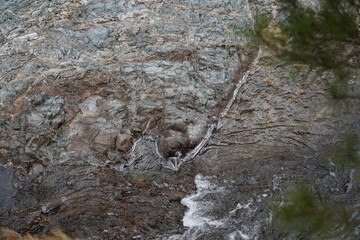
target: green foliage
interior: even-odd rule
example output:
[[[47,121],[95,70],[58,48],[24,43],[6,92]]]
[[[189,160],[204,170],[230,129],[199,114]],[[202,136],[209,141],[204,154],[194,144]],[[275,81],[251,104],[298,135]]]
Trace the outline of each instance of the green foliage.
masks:
[[[280,11],[285,16],[285,20],[274,22],[264,15],[260,15],[255,23],[254,35],[263,44],[274,50],[278,57],[289,63],[300,63],[309,65],[310,67],[319,69],[322,71],[332,71],[334,74],[334,80],[330,85],[329,92],[334,99],[343,99],[347,97],[347,80],[350,75],[349,66],[346,58],[343,54],[350,46],[360,46],[359,27],[356,22],[356,15],[352,14],[350,10],[358,13],[360,9],[358,5],[351,0],[319,0],[320,10],[316,11],[309,7],[302,6],[295,0],[278,0],[281,6]]]
[[[342,168],[348,168],[353,169],[355,170],[357,174],[355,178],[359,183],[360,181],[360,155],[358,151],[357,150],[359,146],[359,142],[358,137],[355,133],[348,133],[340,143],[338,147],[332,152],[331,160],[338,166]]]
[[[282,2],[282,10],[288,13],[287,23],[280,25],[282,32],[291,39],[289,46],[283,51],[282,56],[289,61],[300,62],[325,69],[336,70],[343,68],[345,64],[344,60],[340,59],[336,57],[338,50],[344,47],[344,43],[358,40],[359,36],[359,31],[356,23],[356,19],[344,11],[344,6],[349,5],[358,8],[351,0],[324,0],[320,1],[321,9],[318,13],[310,8],[300,7],[296,0],[278,0]],[[344,77],[340,73],[338,77]]]
[[[274,202],[272,209],[274,214],[273,221],[274,226],[278,233],[284,233],[288,239],[336,239],[337,236],[341,239],[352,239],[351,235],[356,227],[360,225],[359,209],[355,208],[352,212],[345,208],[343,204],[337,203],[320,194],[315,194],[313,190],[304,184],[296,184],[291,187],[284,193],[282,203]],[[341,140],[339,146],[332,150],[331,159],[338,167],[355,169],[357,173],[360,172],[360,155],[357,150],[359,146],[358,137],[355,133],[349,133]],[[355,180],[360,181],[360,174],[356,175]]]
[[[260,32],[264,30],[269,24],[270,20],[268,16],[268,15],[263,14],[259,14],[255,16],[255,23],[249,22],[244,26],[240,29],[235,30],[235,34],[236,34],[245,38],[246,40],[246,44],[242,46],[238,45],[238,50],[241,50],[246,52],[249,51],[254,51],[254,49],[258,49],[259,45],[261,45],[262,41],[260,37]]]
[[[298,184],[291,187],[285,192],[283,201],[281,204],[275,203],[273,209],[274,214],[272,222],[277,232],[285,233],[287,237],[286,239],[332,239],[338,236],[345,237],[351,235],[353,229],[357,226],[358,222],[352,217],[350,212],[341,205],[320,195],[316,196],[312,190],[306,184]]]
[[[330,95],[333,99],[338,100],[344,99],[347,97],[348,93],[348,85],[346,81],[349,76],[352,73],[349,71],[344,70],[345,67],[338,67],[333,70],[334,72],[334,81],[332,81],[329,87],[328,91]]]
[[[356,15],[351,13],[359,13],[359,4],[352,0],[319,0],[319,9],[302,6],[297,0],[278,0],[281,6],[280,10],[283,18],[277,19],[277,22],[261,17],[261,21],[255,23],[254,34],[264,45],[276,52],[276,55],[286,63],[301,63],[317,70],[321,74],[325,72],[334,74],[329,87],[329,92],[333,99],[343,99],[348,97],[348,86],[347,81],[354,66],[349,66],[345,52],[353,47],[357,48],[360,46],[359,27],[356,22]],[[344,205],[335,202],[320,194],[317,194],[305,184],[295,184],[284,193],[282,201],[273,204],[273,224],[278,233],[284,233],[287,239],[352,239],[351,234],[360,224],[359,220],[358,207],[351,211],[346,209]],[[337,166],[353,169],[358,173],[360,172],[360,158],[358,150],[359,144],[357,135],[352,133],[347,135],[333,152],[331,158]],[[360,173],[354,177],[360,182]]]

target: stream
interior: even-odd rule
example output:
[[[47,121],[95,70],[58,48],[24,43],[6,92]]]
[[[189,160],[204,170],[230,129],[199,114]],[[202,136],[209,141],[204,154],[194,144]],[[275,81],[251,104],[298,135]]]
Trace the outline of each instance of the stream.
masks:
[[[252,33],[257,14],[269,14],[275,22],[286,19],[279,10],[278,1],[268,0],[251,1],[245,0],[104,0],[0,1],[0,226],[12,229],[22,234],[47,235],[57,227],[72,238],[95,240],[269,240],[277,238],[271,223],[271,203],[282,195],[287,186],[297,181],[309,183],[317,190],[345,203],[356,204],[360,198],[357,184],[352,184],[357,174],[351,170],[337,168],[329,162],[329,149],[335,149],[342,134],[348,132],[360,132],[360,98],[354,97],[342,108],[330,101],[328,92],[333,74],[326,72],[320,76],[317,70],[304,64],[286,64],[265,46],[257,48]],[[354,70],[354,75],[349,81],[349,93],[355,96],[359,95],[359,73]],[[344,55],[358,50],[350,48]]]
[[[182,221],[187,230],[182,234],[177,234],[156,238],[159,240],[178,240],[207,239],[249,240],[254,240],[259,239],[259,233],[261,224],[266,223],[270,220],[270,214],[267,218],[254,222],[258,217],[258,207],[253,203],[259,203],[270,195],[267,193],[263,193],[246,200],[238,203],[231,210],[226,205],[228,200],[234,193],[234,182],[220,181],[214,176],[205,176],[198,174],[195,178],[196,192],[182,199],[181,204],[187,207]]]

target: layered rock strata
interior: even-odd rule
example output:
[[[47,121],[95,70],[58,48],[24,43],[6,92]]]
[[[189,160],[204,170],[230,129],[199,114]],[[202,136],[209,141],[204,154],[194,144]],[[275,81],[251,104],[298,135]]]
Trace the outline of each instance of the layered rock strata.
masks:
[[[289,181],[300,179],[311,182],[339,199],[356,199],[356,187],[350,191],[344,190],[344,185],[349,179],[349,172],[332,169],[338,175],[330,174],[327,149],[336,143],[339,135],[348,131],[359,131],[359,100],[355,97],[338,108],[332,106],[326,91],[331,74],[320,76],[308,66],[297,64],[287,65],[277,59],[269,49],[250,48],[246,47],[251,38],[246,34],[253,24],[253,15],[256,11],[277,12],[272,1],[195,0],[67,1],[5,1],[0,6],[0,189],[0,224],[18,231],[43,234],[58,226],[71,236],[93,239],[155,239],[183,233],[182,219],[185,209],[180,200],[195,190],[193,181],[196,174],[215,175],[228,191],[224,194],[222,207],[214,207],[215,214],[219,216],[236,208],[237,204],[264,194],[270,198],[279,195]],[[250,225],[260,221],[258,239],[270,239],[274,237],[269,222],[263,221],[269,215],[265,200],[258,203],[255,213],[243,221]],[[200,234],[198,239],[224,238],[230,234],[224,230]],[[356,97],[359,93],[358,72],[349,80],[350,92]],[[178,169],[179,163],[195,150],[196,154]],[[197,149],[205,137],[206,142]],[[175,172],[166,168],[180,170]]]

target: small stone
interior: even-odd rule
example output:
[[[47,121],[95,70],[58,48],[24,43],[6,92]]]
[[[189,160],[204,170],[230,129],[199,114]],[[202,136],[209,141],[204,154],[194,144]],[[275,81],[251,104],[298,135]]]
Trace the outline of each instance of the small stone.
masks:
[[[34,163],[32,167],[32,169],[31,169],[29,174],[35,176],[37,176],[41,174],[44,170],[43,164],[42,166],[40,163]]]
[[[113,138],[112,134],[106,133],[102,133],[102,132],[97,135],[97,136],[94,140],[95,143],[99,144],[106,145],[110,144]]]
[[[173,156],[176,152],[180,152],[189,145],[189,139],[184,135],[186,134],[176,131],[170,130],[165,133],[165,137],[163,137],[160,141],[160,142],[159,146],[161,150],[167,157],[169,156]]]
[[[267,103],[265,103],[264,105],[263,103],[263,108],[266,110],[272,107],[271,106],[271,105]]]
[[[273,84],[274,81],[272,79],[268,78],[265,78],[262,80],[264,83]]]
[[[132,136],[128,134],[118,134],[116,138],[116,149],[117,149],[124,152],[128,152],[131,148],[132,144]]]
[[[45,120],[43,115],[39,113],[31,113],[27,118],[29,124],[35,126],[40,126],[44,121]]]
[[[95,46],[99,48],[102,47],[104,42],[108,36],[108,31],[105,27],[101,26],[97,26],[99,27],[91,28],[87,31],[87,35],[89,39]]]
[[[86,99],[83,103],[79,104],[79,106],[82,112],[85,113],[92,113],[96,112],[97,108],[97,100],[102,98],[99,96],[94,95]]]
[[[159,67],[151,66],[153,67],[148,67],[144,69],[145,73],[151,75],[153,75],[159,73],[163,71],[163,68]]]

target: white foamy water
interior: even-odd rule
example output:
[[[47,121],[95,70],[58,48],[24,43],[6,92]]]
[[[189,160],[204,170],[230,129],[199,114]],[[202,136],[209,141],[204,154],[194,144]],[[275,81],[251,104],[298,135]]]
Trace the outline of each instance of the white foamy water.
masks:
[[[201,227],[205,225],[220,226],[222,225],[222,221],[213,219],[207,216],[207,213],[212,210],[213,204],[211,201],[204,201],[203,198],[206,194],[221,192],[223,189],[210,182],[211,177],[204,177],[198,173],[195,178],[195,183],[197,188],[197,192],[193,195],[188,196],[181,201],[182,204],[188,208],[183,219],[183,226],[191,228],[197,227]]]
[[[181,203],[188,208],[185,212],[183,219],[183,224],[186,229],[182,234],[175,234],[168,236],[163,236],[156,239],[161,240],[185,240],[208,239],[246,240],[255,240],[259,239],[259,235],[260,229],[263,223],[268,221],[267,216],[258,222],[253,222],[259,211],[257,204],[269,196],[265,193],[257,195],[250,199],[245,200],[235,205],[232,209],[224,208],[224,205],[231,195],[236,194],[234,191],[234,186],[228,185],[230,182],[221,182],[215,177],[210,177],[199,174],[195,177],[196,192],[182,199]]]
[[[180,202],[189,209],[184,213],[183,221],[183,225],[188,229],[182,234],[177,234],[165,237],[157,238],[164,240],[188,240],[197,239],[205,233],[213,230],[222,227],[224,223],[222,218],[217,218],[213,211],[217,203],[213,201],[213,196],[220,194],[225,191],[224,187],[220,187],[216,182],[216,177],[209,177],[197,174],[194,181],[197,189],[195,193],[186,197]]]
[[[235,240],[239,239],[239,237],[244,240],[249,240],[251,239],[249,235],[246,234],[239,230],[236,231],[228,235],[228,239],[231,240]]]

